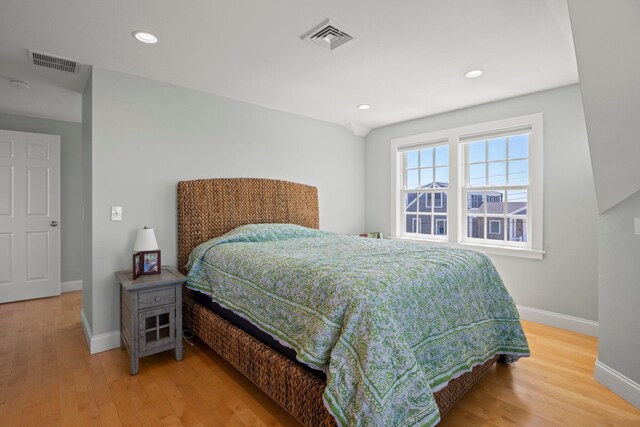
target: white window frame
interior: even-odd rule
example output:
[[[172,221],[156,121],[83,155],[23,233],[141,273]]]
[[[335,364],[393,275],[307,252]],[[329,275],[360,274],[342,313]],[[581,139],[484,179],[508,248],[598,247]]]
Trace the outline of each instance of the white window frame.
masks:
[[[544,254],[543,239],[543,113],[536,113],[527,115],[405,137],[392,139],[390,144],[391,212],[391,238],[438,242],[444,244],[475,249],[490,254],[505,255],[536,259],[542,259]],[[530,128],[529,147],[529,166],[527,243],[515,242],[472,239],[466,239],[466,222],[465,172],[466,168],[464,144],[476,135],[500,134],[525,127]],[[440,145],[447,142],[449,146],[449,187],[445,190],[447,194],[447,236],[417,236],[413,235],[407,236],[402,227],[401,197],[404,184],[404,168],[402,151],[430,145]],[[435,233],[435,220],[432,226]]]

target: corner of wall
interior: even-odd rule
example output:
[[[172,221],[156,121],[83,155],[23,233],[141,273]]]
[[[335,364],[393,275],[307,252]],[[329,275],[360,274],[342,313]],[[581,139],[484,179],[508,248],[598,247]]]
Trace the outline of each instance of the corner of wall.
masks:
[[[85,338],[90,354],[94,354],[120,347],[121,343],[120,331],[113,331],[103,334],[93,335],[91,326],[88,321],[84,309],[81,312],[81,323]]]
[[[82,190],[82,219],[83,223],[82,232],[83,251],[82,262],[82,266],[83,270],[82,275],[83,304],[82,314],[83,326],[89,347],[91,342],[90,338],[93,324],[93,292],[92,285],[93,281],[92,254],[93,250],[92,241],[92,153],[93,113],[92,109],[93,103],[93,71],[92,71],[85,86],[82,98],[82,172],[83,179]]]
[[[640,409],[640,384],[639,384],[603,363],[598,359],[595,365],[595,372],[594,376],[597,381],[627,401],[636,407]]]

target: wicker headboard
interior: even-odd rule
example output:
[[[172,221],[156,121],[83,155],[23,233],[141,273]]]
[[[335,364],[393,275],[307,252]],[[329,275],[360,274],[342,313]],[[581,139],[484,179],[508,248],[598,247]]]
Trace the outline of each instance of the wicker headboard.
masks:
[[[255,223],[290,223],[312,228],[319,228],[318,196],[316,187],[291,182],[268,179],[242,178],[222,178],[185,181],[179,182],[177,187],[178,243],[178,268],[183,274],[190,252],[199,244],[223,234],[240,225]]]

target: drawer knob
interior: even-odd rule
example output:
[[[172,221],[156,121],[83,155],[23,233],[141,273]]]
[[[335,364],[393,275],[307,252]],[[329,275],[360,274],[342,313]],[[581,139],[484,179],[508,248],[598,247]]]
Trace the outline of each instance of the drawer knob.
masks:
[[[154,299],[155,302],[160,302],[161,298],[160,296],[156,296]]]
[[[145,331],[143,330],[140,331],[140,336],[143,337],[145,336]]]

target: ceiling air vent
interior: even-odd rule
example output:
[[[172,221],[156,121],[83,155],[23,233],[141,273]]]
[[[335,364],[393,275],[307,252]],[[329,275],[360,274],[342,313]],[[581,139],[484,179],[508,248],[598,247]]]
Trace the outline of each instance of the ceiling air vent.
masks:
[[[69,59],[55,56],[39,52],[29,51],[29,56],[32,63],[37,66],[49,68],[65,72],[77,74],[79,62]]]
[[[353,37],[341,30],[328,19],[327,19],[301,37],[301,39],[321,46],[327,49],[332,50],[353,39]]]

